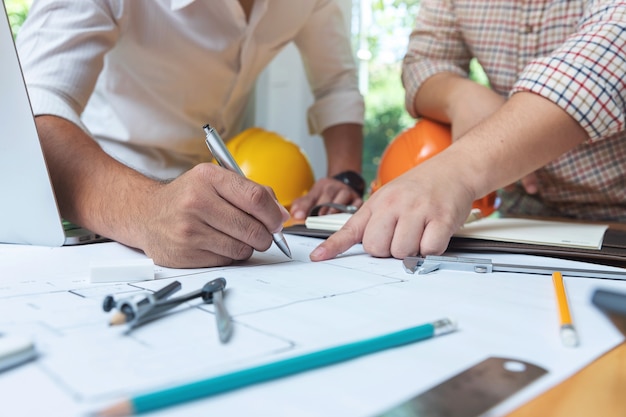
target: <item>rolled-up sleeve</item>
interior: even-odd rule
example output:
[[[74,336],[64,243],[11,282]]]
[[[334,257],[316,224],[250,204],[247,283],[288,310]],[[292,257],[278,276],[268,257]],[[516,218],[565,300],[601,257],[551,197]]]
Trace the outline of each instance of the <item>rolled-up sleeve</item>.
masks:
[[[413,104],[417,93],[424,81],[433,75],[444,72],[456,73],[462,76],[467,76],[469,71],[469,65],[472,55],[465,45],[462,34],[458,31],[452,6],[449,1],[436,1],[426,0],[421,2],[415,26],[410,36],[406,55],[403,60],[402,71],[402,82],[405,89],[405,103],[407,111],[414,117],[418,117]]]
[[[364,124],[364,101],[358,87],[358,77],[350,40],[344,18],[335,1],[331,0],[321,0],[318,4],[306,24],[298,34],[294,40],[301,54],[306,72],[314,97],[314,103],[307,111],[309,130],[312,134],[318,134],[330,126],[346,123]]]
[[[625,131],[626,97],[626,2],[603,2],[603,4],[589,8],[577,32],[551,55],[534,60],[526,67],[513,88],[511,94],[523,91],[535,93],[553,102],[562,108],[584,128],[592,142]]]
[[[120,13],[111,7],[107,1],[97,0],[86,2],[68,0],[64,1],[50,1],[34,1],[25,23],[20,30],[17,40],[17,46],[34,114],[39,115],[49,114],[64,118],[85,129],[80,119],[80,115],[85,107],[93,90],[100,72],[103,66],[104,56],[116,41],[119,32],[114,16]]]

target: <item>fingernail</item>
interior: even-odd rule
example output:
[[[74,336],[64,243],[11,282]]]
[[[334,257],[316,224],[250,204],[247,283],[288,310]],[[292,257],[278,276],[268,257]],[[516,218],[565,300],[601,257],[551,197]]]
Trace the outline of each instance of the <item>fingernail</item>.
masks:
[[[313,250],[310,254],[310,259],[313,260],[324,260],[327,252],[325,248],[321,246],[319,246]]]
[[[305,219],[305,212],[301,210],[299,210],[293,213],[294,220],[295,219],[300,220]]]
[[[273,234],[274,234],[282,232],[283,228],[282,224],[281,226],[273,231],[270,232]]]

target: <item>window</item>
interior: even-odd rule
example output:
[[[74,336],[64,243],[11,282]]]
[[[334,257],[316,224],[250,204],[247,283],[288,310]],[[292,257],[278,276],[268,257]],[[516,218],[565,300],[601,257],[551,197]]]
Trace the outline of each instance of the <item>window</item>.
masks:
[[[401,64],[419,7],[420,0],[338,0],[346,14],[352,13],[351,22],[353,45],[359,68],[360,88],[366,101],[366,116],[364,130],[365,140],[363,156],[363,175],[368,185],[375,179],[380,158],[386,147],[402,130],[412,125],[414,121],[407,113],[404,106],[404,90],[401,83]],[[298,54],[292,44],[282,52],[262,75],[258,83],[255,113],[255,121],[258,125],[282,134],[300,145],[311,159],[316,177],[325,176],[325,154],[320,140],[309,140],[305,117],[305,111],[312,101]],[[26,16],[32,0],[4,0],[14,33],[18,31]]]
[[[412,125],[414,121],[405,110],[404,101],[404,91],[401,81],[401,64],[419,5],[419,0],[353,0],[352,29],[356,54],[359,65],[359,73],[361,88],[366,104],[366,117],[364,129],[365,140],[363,156],[363,175],[369,185],[375,178],[380,158],[389,142],[404,129]]]
[[[16,34],[19,29],[27,16],[30,5],[32,2],[32,0],[4,0],[5,5],[11,26],[14,34]]]

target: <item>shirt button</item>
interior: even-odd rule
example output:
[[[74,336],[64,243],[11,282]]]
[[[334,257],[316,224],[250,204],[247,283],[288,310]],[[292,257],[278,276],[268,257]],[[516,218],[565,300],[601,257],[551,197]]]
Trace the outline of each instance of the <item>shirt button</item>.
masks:
[[[525,34],[529,34],[534,32],[534,29],[533,25],[529,24],[525,24],[527,25],[524,25],[523,31]]]

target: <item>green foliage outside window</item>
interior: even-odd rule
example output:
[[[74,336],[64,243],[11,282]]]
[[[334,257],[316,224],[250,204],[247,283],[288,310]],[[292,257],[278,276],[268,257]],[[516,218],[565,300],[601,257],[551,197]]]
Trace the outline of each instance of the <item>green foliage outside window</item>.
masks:
[[[4,0],[9,20],[14,36],[16,35],[27,16],[32,0]]]
[[[369,28],[368,46],[372,56],[368,63],[368,89],[365,95],[366,114],[364,128],[363,175],[369,185],[375,179],[381,156],[388,144],[403,130],[413,125],[415,120],[410,117],[405,108],[405,100],[404,89],[401,83],[401,60],[404,52],[393,62],[381,60],[386,48],[394,48],[394,41],[406,45],[409,32],[413,27],[419,6],[420,0],[371,0],[373,28]],[[488,86],[488,79],[477,60],[472,60],[470,67],[470,79]]]

